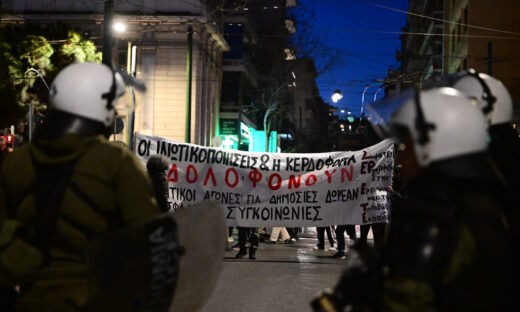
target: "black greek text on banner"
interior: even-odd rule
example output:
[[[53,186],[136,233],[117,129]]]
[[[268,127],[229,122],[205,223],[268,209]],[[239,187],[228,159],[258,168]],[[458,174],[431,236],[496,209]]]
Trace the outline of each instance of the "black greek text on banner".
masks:
[[[171,141],[163,138],[136,134],[135,154],[145,163],[150,156],[158,154],[166,156],[170,161],[170,166],[167,172],[169,188],[168,204],[171,210],[188,209],[191,204],[206,200],[216,200],[220,202],[228,225],[249,227],[268,226],[285,226],[289,227],[322,226],[345,224],[368,224],[388,221],[387,200],[387,189],[391,184],[394,160],[393,141],[388,139],[359,151],[301,154],[248,152],[201,146]]]

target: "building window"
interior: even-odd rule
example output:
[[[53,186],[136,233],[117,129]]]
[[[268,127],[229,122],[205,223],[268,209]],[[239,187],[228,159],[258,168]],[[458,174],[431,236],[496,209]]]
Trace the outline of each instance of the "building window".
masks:
[[[290,19],[286,19],[285,22],[286,29],[287,29],[290,34],[292,34],[296,33],[296,27],[294,21]]]
[[[287,48],[284,49],[285,55],[285,60],[295,60],[296,58],[294,51],[291,50],[293,49]]]
[[[222,102],[226,106],[238,106],[239,102],[240,87],[241,73],[239,72],[232,72],[226,71],[223,73],[222,86]]]
[[[226,40],[230,47],[230,51],[224,52],[223,57],[230,60],[238,60],[243,58],[243,53],[244,33],[243,35],[244,28],[243,24],[237,23],[229,23],[224,26],[224,36]]]

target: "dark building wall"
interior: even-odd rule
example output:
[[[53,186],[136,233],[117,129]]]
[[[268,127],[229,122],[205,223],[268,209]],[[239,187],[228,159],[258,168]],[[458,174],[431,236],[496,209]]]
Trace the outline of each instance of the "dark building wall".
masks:
[[[478,36],[508,37],[513,39],[490,38],[477,40],[469,40],[468,47],[468,65],[480,72],[488,72],[488,44],[491,43],[492,53],[491,63],[492,75],[503,82],[510,92],[515,104],[516,120],[520,120],[519,116],[520,104],[520,36],[512,34],[486,31],[478,29],[470,28],[468,34]],[[473,25],[513,32],[520,33],[520,1],[516,0],[504,0],[500,1],[500,6],[496,1],[475,0],[471,0],[469,7],[469,23]]]

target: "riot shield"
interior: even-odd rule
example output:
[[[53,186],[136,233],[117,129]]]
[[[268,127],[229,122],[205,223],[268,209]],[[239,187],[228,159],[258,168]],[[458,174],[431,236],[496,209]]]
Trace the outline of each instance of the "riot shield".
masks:
[[[97,239],[90,244],[87,254],[87,262],[92,273],[90,280],[91,311],[194,311],[202,307],[211,294],[217,280],[221,268],[225,246],[224,236],[217,234],[226,232],[222,209],[217,202],[202,202],[178,212],[163,214],[149,221],[136,224]]]
[[[184,248],[184,253],[180,260],[177,288],[170,311],[195,311],[202,308],[211,295],[217,282],[222,265],[227,242],[225,233],[227,229],[222,208],[218,202],[206,201],[173,214],[179,228],[178,233],[180,243]]]

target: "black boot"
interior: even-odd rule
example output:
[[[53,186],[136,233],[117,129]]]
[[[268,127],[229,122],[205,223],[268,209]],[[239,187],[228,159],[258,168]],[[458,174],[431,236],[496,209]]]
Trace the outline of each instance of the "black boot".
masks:
[[[245,258],[245,257],[247,254],[247,249],[244,247],[240,247],[240,249],[238,253],[236,254],[235,259],[241,259]]]
[[[255,257],[256,249],[258,249],[252,246],[249,249],[249,259],[254,260],[256,260],[256,255]]]

